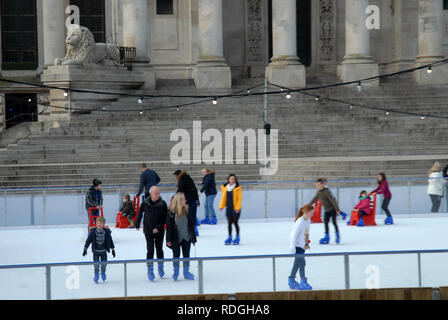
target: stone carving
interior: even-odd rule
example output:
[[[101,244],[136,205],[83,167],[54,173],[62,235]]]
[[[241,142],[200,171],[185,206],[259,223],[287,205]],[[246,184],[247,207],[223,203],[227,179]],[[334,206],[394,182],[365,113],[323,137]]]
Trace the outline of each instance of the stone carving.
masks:
[[[263,42],[263,33],[262,4],[262,0],[248,0],[247,3],[247,53],[247,58],[248,62],[262,62],[264,57]]]
[[[66,56],[62,59],[56,58],[54,64],[57,65],[82,65],[82,66],[95,64],[106,65],[113,65],[118,66],[120,61],[120,54],[118,49],[115,45],[107,43],[95,43],[93,35],[88,28],[76,24],[72,24],[68,26],[66,41]]]
[[[319,55],[320,61],[336,61],[336,35],[335,9],[335,5],[334,0],[319,0],[319,19],[320,23],[319,32]]]

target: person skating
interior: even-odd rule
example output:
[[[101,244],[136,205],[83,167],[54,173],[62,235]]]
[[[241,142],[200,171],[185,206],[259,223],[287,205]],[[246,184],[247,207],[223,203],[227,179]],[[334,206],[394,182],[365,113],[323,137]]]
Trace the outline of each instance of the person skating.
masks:
[[[88,190],[86,194],[85,202],[86,212],[87,210],[87,215],[89,218],[89,208],[96,208],[91,210],[90,214],[91,214],[93,218],[92,220],[95,221],[98,216],[103,204],[103,199],[101,187],[102,187],[102,181],[98,179],[94,178],[92,182],[92,185]]]
[[[320,200],[325,210],[324,222],[325,226],[325,233],[324,238],[320,239],[320,244],[327,244],[330,242],[329,231],[329,222],[331,217],[335,229],[336,235],[336,243],[340,243],[340,235],[336,220],[336,216],[340,214],[341,212],[338,206],[337,200],[333,196],[330,190],[326,185],[327,180],[325,178],[321,178],[316,181],[315,185],[317,190],[316,194],[311,201],[310,204],[314,204],[318,200]]]
[[[216,184],[215,179],[215,171],[205,168],[202,170],[203,178],[200,191],[202,194],[204,191],[206,198],[204,207],[205,209],[205,218],[201,222],[201,224],[211,224],[216,225],[217,221],[216,214],[214,208],[214,201],[217,194]]]
[[[226,215],[228,223],[228,237],[225,241],[226,246],[232,243],[237,246],[240,242],[240,230],[238,222],[241,214],[242,198],[242,187],[239,185],[237,177],[233,174],[230,174],[225,184],[221,186],[222,195],[220,203],[220,208],[221,212],[226,207]],[[232,242],[232,225],[234,225],[236,230],[236,237]]]
[[[296,216],[295,221],[290,237],[290,253],[296,254],[290,276],[288,278],[288,284],[290,289],[303,290],[312,290],[312,287],[309,285],[305,276],[305,267],[306,263],[303,255],[306,249],[310,249],[309,243],[310,221],[314,211],[314,206],[307,204],[299,210]],[[301,282],[299,283],[295,280],[297,271],[299,271]]]
[[[155,171],[148,168],[146,163],[141,163],[140,166],[140,172],[141,170],[139,189],[137,195],[138,198],[144,191],[144,198],[148,198],[151,187],[156,185],[160,183],[160,178],[156,172]]]
[[[96,227],[91,228],[87,239],[85,243],[84,248],[82,255],[86,256],[88,247],[92,244],[93,261],[96,262],[103,262],[107,261],[107,253],[112,250],[112,256],[115,257],[116,256],[114,243],[111,234],[111,230],[107,227],[105,227],[105,218],[100,216],[96,220]],[[98,284],[100,268],[99,264],[94,264],[94,276],[93,281]],[[107,264],[103,263],[101,266],[101,277],[104,283],[106,280],[106,268]]]
[[[189,214],[188,207],[184,193],[176,193],[173,198],[171,203],[168,209],[168,213],[166,225],[166,243],[169,248],[173,250],[173,259],[179,258],[182,249],[183,258],[190,258],[190,252],[191,244],[195,245],[196,241],[196,236],[194,228],[194,222],[192,218]],[[189,261],[183,261],[183,275],[186,280],[194,280],[194,275],[189,271],[190,263]],[[173,261],[173,279],[177,281],[179,274],[179,269],[180,265],[179,261]]]
[[[143,229],[145,235],[147,247],[147,252],[146,259],[149,260],[154,258],[154,246],[156,250],[157,259],[164,259],[163,244],[165,228],[164,228],[167,216],[167,206],[164,200],[160,196],[160,188],[154,185],[150,190],[150,196],[144,200],[140,208],[135,224],[136,230],[139,230],[142,218],[144,219],[143,224],[144,228]],[[155,277],[154,272],[153,262],[149,262],[147,265],[147,273],[149,281],[154,281]],[[158,262],[158,273],[162,279],[164,275],[163,262]]]
[[[369,193],[369,195],[375,193],[379,194],[383,194],[383,200],[381,208],[382,208],[385,213],[386,213],[387,217],[384,221],[385,225],[390,225],[394,224],[392,216],[388,208],[390,202],[392,197],[392,195],[390,191],[385,173],[379,173],[377,177],[377,179],[378,187],[374,190]]]
[[[177,192],[181,192],[185,195],[189,209],[189,213],[192,217],[195,222],[195,232],[198,237],[199,233],[197,229],[197,225],[200,225],[199,221],[197,218],[197,209],[199,202],[198,191],[194,182],[190,175],[188,175],[186,171],[176,170],[173,174],[175,175],[178,181],[177,188]]]

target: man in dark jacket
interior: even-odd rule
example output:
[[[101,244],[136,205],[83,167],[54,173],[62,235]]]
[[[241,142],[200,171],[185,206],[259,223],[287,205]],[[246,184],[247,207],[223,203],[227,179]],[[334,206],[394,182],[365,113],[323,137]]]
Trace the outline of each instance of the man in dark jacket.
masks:
[[[203,176],[203,180],[201,184],[202,186],[200,190],[201,193],[205,192],[206,199],[204,209],[205,207],[205,219],[201,220],[201,224],[212,224],[216,225],[217,221],[216,214],[214,208],[214,200],[217,194],[216,184],[215,179],[215,171],[205,168],[202,171]]]
[[[194,182],[192,178],[188,175],[186,171],[176,170],[173,174],[175,175],[178,181],[177,188],[177,192],[181,192],[184,193],[187,203],[189,207],[189,214],[192,218],[195,223],[195,231],[197,236],[199,236],[199,233],[197,229],[198,222],[197,217],[197,207],[199,203],[198,191]]]
[[[156,172],[148,168],[147,167],[146,163],[142,163],[140,166],[140,170],[142,171],[140,178],[140,182],[139,189],[137,196],[138,197],[142,194],[143,190],[144,188],[145,190],[145,198],[149,198],[149,191],[151,187],[156,185],[160,183],[160,178]]]
[[[92,210],[91,211],[92,216],[99,216],[99,211],[102,207],[103,202],[102,191],[101,192],[102,181],[98,179],[94,179],[92,183],[93,184],[89,189],[86,195],[86,199],[85,204],[87,212],[87,215],[89,215],[89,208],[93,207],[97,208]]]
[[[143,230],[145,235],[147,247],[147,260],[154,259],[154,245],[156,250],[157,259],[164,259],[163,246],[166,218],[167,218],[167,205],[164,200],[160,196],[160,190],[156,185],[150,188],[150,196],[144,200],[140,208],[135,225],[136,230],[139,230],[142,218],[144,218],[143,225]],[[155,277],[152,262],[147,264],[148,270],[148,280],[153,281]],[[158,262],[158,272],[161,279],[164,275],[163,262]]]

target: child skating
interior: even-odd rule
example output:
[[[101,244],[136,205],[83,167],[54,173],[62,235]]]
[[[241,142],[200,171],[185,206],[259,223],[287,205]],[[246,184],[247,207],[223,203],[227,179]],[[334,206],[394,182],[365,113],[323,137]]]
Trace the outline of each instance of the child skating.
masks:
[[[316,181],[315,187],[316,185],[317,192],[313,199],[311,200],[310,204],[314,204],[318,200],[320,200],[325,210],[324,222],[325,226],[325,233],[324,238],[320,239],[320,244],[327,244],[330,242],[329,231],[329,227],[328,225],[331,217],[335,229],[336,235],[336,243],[339,244],[340,242],[340,236],[339,231],[336,220],[337,215],[342,214],[338,206],[337,200],[335,199],[326,185],[327,180],[325,178],[321,178]]]
[[[240,242],[240,231],[238,223],[239,218],[241,213],[242,195],[242,189],[238,182],[237,178],[233,173],[228,176],[227,182],[221,187],[222,195],[220,204],[220,208],[221,212],[226,207],[226,215],[228,222],[228,232],[229,236],[225,241],[225,245],[229,245],[233,243],[234,245],[238,245]],[[234,225],[236,230],[236,237],[232,242],[232,225]]]
[[[394,224],[392,216],[388,208],[390,202],[392,197],[391,191],[390,191],[385,173],[379,173],[377,179],[378,186],[375,190],[371,191],[369,195],[375,193],[379,194],[383,194],[383,200],[381,208],[382,208],[385,213],[386,213],[387,217],[384,221],[385,225],[390,225]]]
[[[105,218],[100,216],[96,220],[96,227],[94,227],[90,230],[89,235],[85,243],[83,252],[82,256],[86,256],[89,245],[92,244],[93,260],[95,262],[103,262],[107,261],[107,253],[112,249],[112,256],[115,257],[114,244],[111,235],[111,230],[107,227],[105,227]],[[98,284],[99,277],[100,265],[95,263],[94,268],[94,277],[93,281]],[[104,283],[106,280],[106,263],[101,264],[101,277]]]
[[[360,200],[358,204],[354,207],[354,209],[358,209],[359,215],[359,220],[357,224],[355,224],[359,227],[365,226],[364,225],[364,216],[372,214],[371,213],[370,202],[370,198],[367,193],[367,191],[363,190],[360,194],[359,198]]]
[[[296,254],[294,262],[288,281],[289,289],[302,290],[312,290],[312,287],[307,283],[307,279],[305,276],[305,267],[306,263],[303,255],[306,249],[309,249],[309,239],[310,221],[314,211],[314,207],[308,203],[298,211],[290,238],[290,252]],[[295,279],[298,270],[299,272],[301,280],[299,284]]]

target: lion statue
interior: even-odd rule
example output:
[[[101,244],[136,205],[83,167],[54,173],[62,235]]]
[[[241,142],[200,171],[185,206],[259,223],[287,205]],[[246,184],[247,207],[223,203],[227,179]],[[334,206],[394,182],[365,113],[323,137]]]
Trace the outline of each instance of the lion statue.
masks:
[[[117,66],[120,64],[120,54],[118,49],[115,45],[106,43],[95,43],[93,33],[87,28],[76,24],[72,24],[68,26],[66,41],[66,56],[62,59],[56,58],[54,64],[57,65],[80,65],[82,66],[95,64],[99,64],[103,65],[110,64]]]

